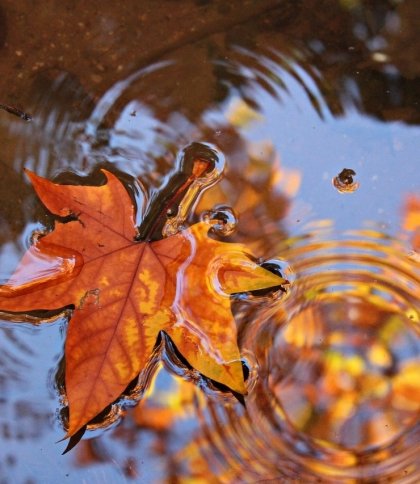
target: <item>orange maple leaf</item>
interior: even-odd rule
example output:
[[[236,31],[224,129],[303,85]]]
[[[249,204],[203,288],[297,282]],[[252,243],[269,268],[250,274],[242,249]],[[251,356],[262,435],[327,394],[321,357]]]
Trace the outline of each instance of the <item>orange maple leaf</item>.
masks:
[[[152,242],[138,242],[133,203],[121,182],[111,173],[103,170],[108,182],[101,186],[60,185],[28,172],[36,192],[47,209],[57,216],[68,218],[56,220],[53,231],[35,241],[23,257],[17,269],[7,284],[0,287],[0,311],[21,312],[73,308],[65,346],[65,383],[70,415],[67,436],[71,436],[120,396],[129,383],[145,368],[161,331],[168,335],[191,366],[207,377],[223,384],[236,392],[245,393],[241,361],[236,339],[236,329],[230,306],[230,294],[267,288],[282,284],[284,280],[256,264],[244,245],[215,241],[207,236],[208,224],[199,223],[174,235]]]

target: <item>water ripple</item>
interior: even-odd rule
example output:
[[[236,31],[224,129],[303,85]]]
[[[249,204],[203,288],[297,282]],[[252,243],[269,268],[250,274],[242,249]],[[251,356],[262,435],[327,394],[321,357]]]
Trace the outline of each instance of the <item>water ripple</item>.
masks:
[[[202,455],[222,482],[274,479],[297,479],[301,482],[408,482],[416,482],[420,475],[418,456],[420,449],[420,428],[418,421],[420,406],[420,388],[419,384],[420,352],[419,324],[420,316],[420,265],[410,257],[409,251],[400,242],[371,230],[349,232],[339,238],[330,232],[318,230],[297,239],[286,241],[279,249],[279,256],[289,261],[296,277],[291,289],[286,297],[261,310],[255,307],[238,312],[242,350],[253,354],[258,378],[249,391],[245,410],[238,405],[224,405],[212,400],[206,412],[201,413],[202,429],[199,439]]]

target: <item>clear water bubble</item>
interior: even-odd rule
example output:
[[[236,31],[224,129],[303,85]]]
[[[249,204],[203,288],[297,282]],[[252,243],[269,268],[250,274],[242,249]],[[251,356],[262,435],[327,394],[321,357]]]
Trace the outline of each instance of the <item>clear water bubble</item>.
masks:
[[[205,222],[211,226],[211,230],[216,234],[220,236],[228,236],[234,233],[236,229],[238,221],[237,217],[235,213],[232,208],[224,205],[220,205],[210,210],[202,213],[200,217],[201,221]]]

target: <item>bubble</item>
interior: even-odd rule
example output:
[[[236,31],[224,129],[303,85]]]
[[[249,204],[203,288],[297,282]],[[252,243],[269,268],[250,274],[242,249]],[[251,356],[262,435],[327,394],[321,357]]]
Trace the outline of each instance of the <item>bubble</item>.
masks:
[[[228,236],[234,233],[236,229],[238,221],[233,209],[227,206],[221,205],[211,210],[202,213],[200,219],[211,226],[211,231],[220,236]]]
[[[344,168],[337,176],[333,178],[332,182],[334,187],[341,193],[352,193],[359,188],[359,182],[354,181],[354,177],[357,173],[352,169]]]

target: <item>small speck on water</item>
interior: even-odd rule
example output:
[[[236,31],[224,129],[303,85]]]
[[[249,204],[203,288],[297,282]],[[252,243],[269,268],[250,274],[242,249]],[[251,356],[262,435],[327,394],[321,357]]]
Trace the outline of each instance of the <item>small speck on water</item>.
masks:
[[[333,178],[332,182],[334,187],[341,193],[352,193],[359,188],[359,182],[355,181],[354,178],[356,176],[356,172],[352,169],[348,168],[344,168],[338,175]]]

